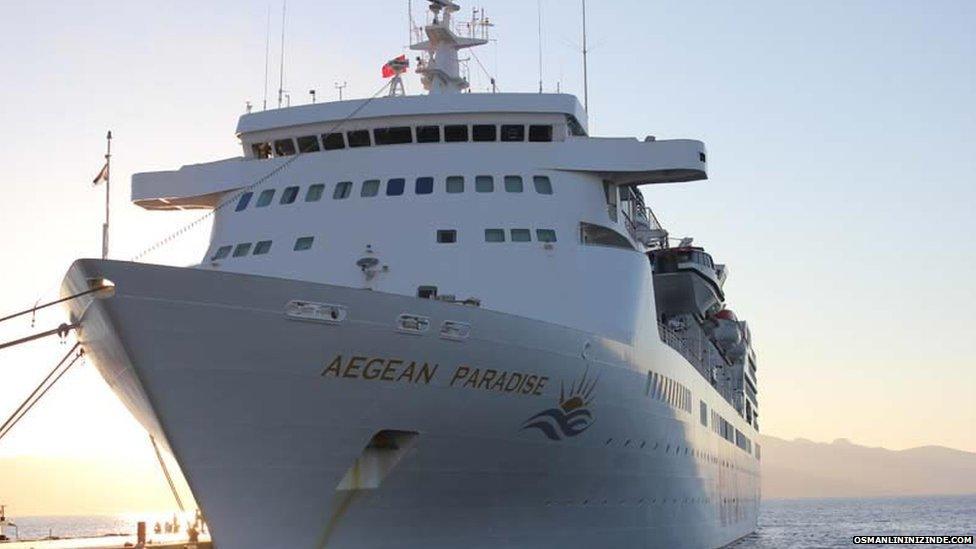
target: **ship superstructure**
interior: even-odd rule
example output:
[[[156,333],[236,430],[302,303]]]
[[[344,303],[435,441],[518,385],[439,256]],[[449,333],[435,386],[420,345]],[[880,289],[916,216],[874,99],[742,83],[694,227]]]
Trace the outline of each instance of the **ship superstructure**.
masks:
[[[674,247],[644,200],[640,186],[706,179],[707,154],[701,141],[591,137],[580,102],[566,94],[469,93],[458,68],[458,51],[485,41],[455,31],[453,2],[437,0],[416,49],[425,53],[418,68],[428,95],[383,97],[309,105],[245,114],[237,124],[242,157],[133,176],[132,201],[146,209],[212,209],[211,244],[196,266],[177,268],[115,261],[79,260],[64,281],[67,294],[108,279],[116,286],[112,297],[74,300],[71,311],[84,349],[129,409],[177,458],[220,547],[719,547],[754,531],[760,497],[756,363],[748,327],[725,308],[725,269],[688,241]],[[259,523],[250,512],[258,507],[267,510]]]

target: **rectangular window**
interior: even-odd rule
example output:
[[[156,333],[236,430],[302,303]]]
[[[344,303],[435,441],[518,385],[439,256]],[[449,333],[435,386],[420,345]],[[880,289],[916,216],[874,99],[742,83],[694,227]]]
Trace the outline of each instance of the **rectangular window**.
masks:
[[[531,242],[531,231],[528,229],[511,229],[511,242]]]
[[[274,141],[275,156],[287,156],[294,155],[296,151],[295,144],[292,139],[282,139]]]
[[[415,186],[415,193],[419,195],[422,194],[431,194],[433,191],[433,187],[434,181],[432,177],[420,177],[416,179]]]
[[[262,191],[260,195],[256,204],[256,207],[265,207],[269,205],[272,201],[275,193],[275,189],[267,189]]]
[[[700,401],[700,422],[703,426],[708,427],[708,409],[707,405],[704,401]]]
[[[465,125],[446,125],[444,128],[444,142],[464,142],[468,141],[468,127]]]
[[[482,175],[476,177],[475,182],[476,188],[476,192],[481,193],[490,193],[494,191],[494,181],[492,176]]]
[[[344,181],[336,184],[333,195],[333,199],[345,199],[349,197],[351,193],[352,186],[352,182],[348,181]]]
[[[553,194],[552,184],[548,176],[534,176],[533,181],[535,189],[538,194],[544,194],[549,195]]]
[[[248,255],[252,247],[252,243],[242,243],[237,245],[234,249],[233,253],[233,257],[242,257]]]
[[[525,142],[525,125],[501,125],[501,141],[506,142]]]
[[[254,157],[261,159],[268,159],[271,155],[271,146],[267,143],[256,143],[251,146]]]
[[[246,192],[240,196],[239,200],[235,208],[235,211],[240,212],[247,208],[250,201],[253,196],[253,192]]]
[[[367,147],[371,145],[370,138],[370,134],[368,130],[356,130],[347,132],[347,139],[349,147]]]
[[[485,242],[505,242],[505,231],[502,229],[485,229]]]
[[[536,229],[536,237],[539,242],[545,242],[547,243],[556,242],[556,234],[554,230],[548,229]]]
[[[379,190],[380,184],[380,180],[373,179],[375,180],[367,180],[363,182],[361,190],[361,197],[372,197],[377,196]]]
[[[297,137],[298,149],[301,153],[315,152],[320,151],[320,147],[318,137],[314,135],[309,136]]]
[[[212,262],[213,261],[219,260],[227,257],[231,253],[232,246],[226,245],[228,246],[222,246],[219,248],[217,250],[211,258]]]
[[[272,243],[273,242],[269,240],[257,242],[254,249],[253,255],[263,255],[269,253]]]
[[[497,127],[494,125],[474,125],[472,129],[472,137],[474,142],[492,142],[497,140]]]
[[[325,184],[314,184],[309,187],[305,197],[305,202],[315,202],[321,200],[324,193]]]
[[[296,240],[293,250],[297,251],[303,251],[307,250],[311,248],[314,241],[314,237],[310,236],[301,237]]]
[[[345,149],[345,144],[344,135],[341,133],[327,133],[322,135],[323,146],[324,150],[330,150]]]
[[[464,177],[460,176],[450,176],[446,178],[446,192],[451,194],[464,193]]]
[[[299,186],[291,186],[285,188],[281,197],[280,202],[282,205],[294,203],[297,198],[299,190]]]
[[[550,125],[531,125],[529,129],[529,142],[552,142],[553,127]]]
[[[440,126],[418,126],[416,129],[416,139],[417,143],[433,143],[440,142],[441,138],[440,130]]]
[[[437,243],[457,243],[457,230],[437,230]]]
[[[403,194],[405,186],[405,178],[394,178],[388,180],[386,190],[386,196],[398,196]]]
[[[373,129],[374,141],[376,145],[387,145],[412,143],[412,128],[405,126],[401,127],[379,128]]]
[[[523,180],[521,176],[513,176],[509,175],[504,177],[505,191],[511,193],[523,193]]]

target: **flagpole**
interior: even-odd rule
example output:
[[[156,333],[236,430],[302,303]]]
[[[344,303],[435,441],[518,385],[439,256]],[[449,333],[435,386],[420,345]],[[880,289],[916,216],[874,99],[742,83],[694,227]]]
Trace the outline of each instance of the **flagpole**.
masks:
[[[111,158],[111,147],[112,133],[108,130],[107,137],[107,151],[105,156],[106,162],[105,187],[105,220],[103,226],[102,258],[107,260],[109,252],[109,234],[110,212],[110,180],[111,170],[110,166]]]

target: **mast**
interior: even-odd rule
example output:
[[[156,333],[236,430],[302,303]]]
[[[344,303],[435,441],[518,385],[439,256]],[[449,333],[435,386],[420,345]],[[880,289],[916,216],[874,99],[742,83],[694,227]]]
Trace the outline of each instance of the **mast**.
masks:
[[[107,151],[105,157],[106,161],[105,176],[105,220],[103,226],[103,234],[102,259],[107,259],[109,252],[109,234],[110,212],[110,178],[111,170],[110,166],[111,158],[111,147],[112,133],[108,130],[107,137]]]
[[[460,75],[458,52],[463,49],[487,44],[488,40],[483,38],[463,37],[455,33],[452,27],[452,15],[461,8],[451,0],[428,0],[433,17],[432,23],[423,28],[428,39],[411,45],[409,49],[427,52],[427,59],[419,65],[416,72],[422,75],[422,84],[429,93],[433,94],[461,92],[469,87],[469,82]]]
[[[587,56],[588,51],[587,46],[586,11],[586,4],[585,0],[582,0],[582,45],[583,67],[584,93],[584,109],[588,112],[588,79]]]

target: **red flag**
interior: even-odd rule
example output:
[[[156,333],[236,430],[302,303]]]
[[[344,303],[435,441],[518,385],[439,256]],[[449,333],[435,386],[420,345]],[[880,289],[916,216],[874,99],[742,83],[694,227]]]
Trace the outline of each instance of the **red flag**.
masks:
[[[382,68],[382,74],[383,78],[389,78],[406,71],[409,67],[409,62],[404,54],[384,64]]]

